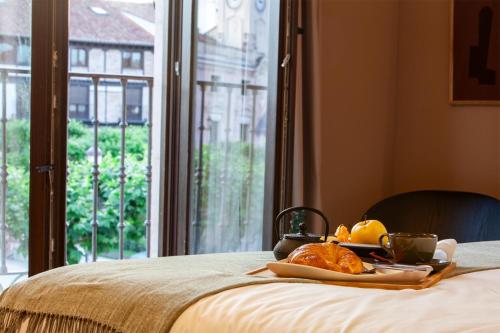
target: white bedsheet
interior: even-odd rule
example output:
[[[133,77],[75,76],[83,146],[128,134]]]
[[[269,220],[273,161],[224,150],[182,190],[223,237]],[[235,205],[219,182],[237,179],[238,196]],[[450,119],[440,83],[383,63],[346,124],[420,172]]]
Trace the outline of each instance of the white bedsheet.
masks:
[[[385,290],[352,288],[315,284],[298,284],[276,283],[244,287],[230,290],[202,299],[187,309],[178,319],[172,328],[171,333],[221,333],[268,332],[272,333],[291,332],[382,332],[386,333],[393,332],[500,332],[500,269],[462,275],[443,281],[428,289],[418,291],[414,290],[391,291]]]

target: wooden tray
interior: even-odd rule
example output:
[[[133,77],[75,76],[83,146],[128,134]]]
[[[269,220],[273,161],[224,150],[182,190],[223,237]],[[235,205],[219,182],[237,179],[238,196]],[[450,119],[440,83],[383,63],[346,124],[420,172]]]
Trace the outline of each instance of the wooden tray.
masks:
[[[447,276],[446,275],[456,268],[456,263],[452,262],[451,264],[439,272],[435,273],[432,273],[421,281],[417,283],[397,283],[363,282],[353,282],[322,280],[317,280],[322,283],[332,285],[365,288],[374,288],[392,290],[413,289],[418,290],[428,288],[434,285]],[[260,268],[246,273],[248,275],[267,277],[279,277],[264,266]]]

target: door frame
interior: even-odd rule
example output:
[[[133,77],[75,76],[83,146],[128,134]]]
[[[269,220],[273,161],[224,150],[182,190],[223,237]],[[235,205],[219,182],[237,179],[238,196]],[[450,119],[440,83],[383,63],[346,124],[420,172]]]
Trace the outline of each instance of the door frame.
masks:
[[[190,32],[192,28],[193,7],[191,1],[171,0],[169,6],[167,72],[167,90],[166,94],[167,106],[166,115],[167,123],[166,127],[165,144],[166,150],[164,163],[165,167],[164,188],[164,198],[163,202],[164,208],[163,220],[158,222],[163,224],[160,247],[159,256],[165,256],[183,254],[187,253],[189,233],[187,221],[189,190],[189,166],[190,146],[189,131],[183,130],[190,127],[190,112],[181,112],[189,101],[185,99],[186,88],[189,92],[190,71],[191,65],[189,61],[191,40],[185,38],[187,32],[183,33],[187,28]],[[191,105],[187,104],[188,111]]]
[[[271,203],[264,206],[264,220],[269,222],[264,224],[263,241],[263,250],[271,250],[279,239],[279,235],[274,231],[278,230],[274,220],[278,213],[292,205],[293,176],[294,137],[295,115],[295,104],[297,40],[299,32],[298,23],[298,0],[280,0],[279,45],[277,50],[278,66],[275,70],[277,85],[277,95],[269,97],[269,105],[276,105],[276,116],[268,118],[268,123],[274,126],[269,126],[267,137],[274,139],[274,144],[269,146],[266,155],[266,162],[273,172],[268,172],[265,183],[267,196],[264,201]]]

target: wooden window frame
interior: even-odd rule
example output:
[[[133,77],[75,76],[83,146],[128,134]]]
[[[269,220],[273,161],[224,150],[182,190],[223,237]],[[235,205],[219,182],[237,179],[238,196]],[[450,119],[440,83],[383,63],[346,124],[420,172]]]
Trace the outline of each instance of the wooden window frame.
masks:
[[[30,174],[29,241],[29,276],[33,275],[65,264],[66,216],[66,163],[68,56],[68,1],[52,0],[38,0],[32,2],[32,26],[31,99]]]
[[[297,58],[297,42],[300,31],[298,26],[299,0],[281,0],[280,30],[278,54],[280,69],[277,73],[278,90],[280,94],[277,98],[277,113],[274,126],[276,130],[275,136],[276,140],[275,146],[274,175],[274,183],[271,191],[265,192],[273,197],[264,198],[273,202],[263,214],[271,221],[266,226],[263,243],[266,245],[265,249],[270,250],[279,240],[279,234],[275,233],[276,227],[273,221],[279,212],[292,205],[293,177],[294,138],[295,116],[295,97]],[[268,135],[272,135],[272,129],[268,127]],[[268,179],[269,184],[273,181]]]
[[[185,52],[190,52],[189,48],[184,45],[182,29],[186,14],[190,16],[192,12],[192,7],[186,5],[190,1],[176,0],[169,1],[168,14],[167,76],[166,108],[165,159],[164,164],[166,169],[163,185],[163,221],[160,221],[160,238],[159,255],[164,256],[186,253],[188,249],[186,228],[178,219],[188,219],[185,215],[187,211],[188,187],[185,181],[180,181],[187,179],[188,161],[181,155],[189,155],[189,135],[179,129],[185,127],[189,120],[187,112],[181,112],[181,99],[183,84],[181,73],[190,77],[189,72],[190,68],[183,70],[186,63],[190,66],[185,57]],[[181,154],[181,149],[188,149],[188,153]],[[187,24],[188,29],[192,27]]]

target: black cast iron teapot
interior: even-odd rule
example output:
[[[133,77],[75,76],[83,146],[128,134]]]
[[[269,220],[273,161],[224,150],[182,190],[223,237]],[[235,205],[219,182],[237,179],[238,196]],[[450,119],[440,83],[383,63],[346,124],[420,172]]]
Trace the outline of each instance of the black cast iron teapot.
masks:
[[[322,219],[325,225],[325,229],[324,240],[322,241],[320,235],[307,233],[307,225],[303,222],[298,225],[299,231],[298,233],[291,233],[282,235],[273,250],[275,256],[277,260],[285,259],[291,252],[302,245],[310,243],[319,243],[327,240],[329,229],[329,224],[327,219],[322,212],[314,208],[298,206],[296,207],[291,207],[284,210],[278,214],[275,220],[275,228],[278,228],[279,224],[285,219],[281,219],[287,214],[299,211],[309,211],[321,216]],[[277,231],[278,235],[279,231]]]

